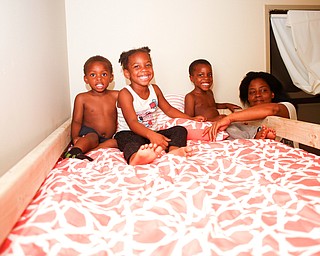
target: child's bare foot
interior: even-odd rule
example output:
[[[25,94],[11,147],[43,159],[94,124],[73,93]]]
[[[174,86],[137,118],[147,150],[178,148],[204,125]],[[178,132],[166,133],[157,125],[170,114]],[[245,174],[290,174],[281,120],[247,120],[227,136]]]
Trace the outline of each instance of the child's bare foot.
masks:
[[[257,133],[255,137],[255,139],[273,139],[273,141],[276,137],[276,131],[274,129],[267,127],[264,125],[262,125],[261,129]]]
[[[155,144],[149,143],[151,144],[146,144],[141,146],[138,151],[131,156],[129,163],[131,165],[141,165],[150,163],[154,161],[157,157],[161,156],[163,149],[159,146]]]
[[[265,138],[268,139],[270,139],[275,140],[276,138],[276,131],[275,130],[271,128],[267,128],[268,130]]]
[[[192,155],[192,153],[193,149],[191,147],[187,146],[185,147],[178,147],[169,151],[168,153],[171,154],[179,156],[183,156],[187,157]]]

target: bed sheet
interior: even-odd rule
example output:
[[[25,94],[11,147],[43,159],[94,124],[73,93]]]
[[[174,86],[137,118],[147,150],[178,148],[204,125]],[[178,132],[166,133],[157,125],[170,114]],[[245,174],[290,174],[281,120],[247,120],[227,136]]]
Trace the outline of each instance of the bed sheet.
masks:
[[[119,149],[100,149],[89,154],[96,160],[90,162],[73,159],[59,160],[22,216],[0,249],[1,255],[244,255],[320,255],[320,157],[298,149],[294,149],[279,142],[268,140],[242,140],[209,142],[191,141],[187,143],[194,148],[193,156],[187,158],[167,154],[156,160],[151,164],[136,166],[127,165]]]

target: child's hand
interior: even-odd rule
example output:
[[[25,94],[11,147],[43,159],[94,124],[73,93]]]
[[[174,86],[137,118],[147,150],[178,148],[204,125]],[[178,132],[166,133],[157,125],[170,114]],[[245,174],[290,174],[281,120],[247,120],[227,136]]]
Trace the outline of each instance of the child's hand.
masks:
[[[231,112],[235,112],[237,110],[241,110],[242,108],[240,106],[230,103],[226,103],[226,106]]]
[[[198,115],[200,116],[191,117],[191,119],[196,121],[201,122],[207,121],[207,118],[203,116]]]
[[[167,149],[169,145],[169,141],[171,141],[171,140],[163,135],[160,134],[155,132],[152,132],[148,137],[148,138],[150,141],[150,142],[159,146],[162,147],[163,150]]]

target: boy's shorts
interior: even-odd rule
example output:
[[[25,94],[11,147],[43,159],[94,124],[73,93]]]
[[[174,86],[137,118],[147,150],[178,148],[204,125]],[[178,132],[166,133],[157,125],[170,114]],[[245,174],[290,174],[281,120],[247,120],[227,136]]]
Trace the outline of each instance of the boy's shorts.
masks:
[[[110,139],[111,138],[106,138],[102,136],[100,136],[98,132],[93,129],[94,128],[88,127],[83,125],[81,128],[80,133],[79,131],[79,136],[81,137],[89,133],[96,133],[98,135],[99,143],[101,143]]]

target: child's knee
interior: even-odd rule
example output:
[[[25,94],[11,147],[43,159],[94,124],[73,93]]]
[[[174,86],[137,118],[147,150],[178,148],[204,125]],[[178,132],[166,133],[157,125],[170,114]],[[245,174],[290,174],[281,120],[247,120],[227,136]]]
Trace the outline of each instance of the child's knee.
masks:
[[[89,133],[84,136],[90,143],[91,144],[95,146],[99,145],[99,138],[97,134],[95,133]]]
[[[186,128],[182,126],[176,126],[175,129],[176,127],[176,132],[180,134],[179,135],[183,136],[187,136],[187,132],[188,133]]]

